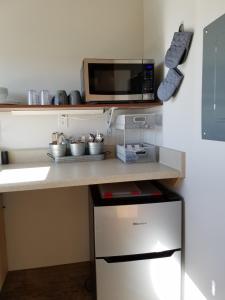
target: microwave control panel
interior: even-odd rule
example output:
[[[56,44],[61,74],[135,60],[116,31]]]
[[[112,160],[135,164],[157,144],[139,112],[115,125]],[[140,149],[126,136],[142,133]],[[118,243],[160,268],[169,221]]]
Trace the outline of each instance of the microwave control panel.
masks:
[[[144,76],[143,85],[143,93],[153,93],[154,89],[154,64],[152,64],[146,63],[148,64],[143,64],[144,71],[143,72],[143,78]]]

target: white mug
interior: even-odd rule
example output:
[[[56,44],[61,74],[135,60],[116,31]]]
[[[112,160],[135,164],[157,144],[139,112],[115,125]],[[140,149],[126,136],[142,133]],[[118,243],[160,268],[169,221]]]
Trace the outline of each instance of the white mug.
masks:
[[[0,87],[0,100],[6,100],[8,96],[8,89],[4,87]]]
[[[40,104],[43,105],[48,105],[52,104],[50,102],[50,95],[48,90],[42,90],[40,93]]]
[[[29,90],[28,93],[28,105],[38,105],[39,103],[39,99],[38,94],[36,90]]]

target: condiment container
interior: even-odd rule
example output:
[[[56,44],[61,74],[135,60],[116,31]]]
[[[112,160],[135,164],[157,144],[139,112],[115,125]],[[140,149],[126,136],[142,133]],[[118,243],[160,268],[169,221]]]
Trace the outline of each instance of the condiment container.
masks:
[[[1,151],[1,164],[4,165],[9,164],[9,158],[8,151]]]
[[[54,157],[62,157],[66,155],[66,144],[56,144],[50,143],[49,145],[51,153]]]
[[[103,152],[103,143],[101,142],[89,142],[88,144],[89,154],[91,155],[95,155],[102,154]]]
[[[70,146],[71,154],[74,156],[80,156],[85,154],[85,143],[81,142],[78,143],[74,142],[76,143],[71,143]]]

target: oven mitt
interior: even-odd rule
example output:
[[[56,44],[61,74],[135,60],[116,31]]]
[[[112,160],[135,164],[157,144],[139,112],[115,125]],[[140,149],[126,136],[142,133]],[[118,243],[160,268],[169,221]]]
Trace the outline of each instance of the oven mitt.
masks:
[[[183,75],[178,69],[170,69],[167,74],[166,78],[162,81],[158,89],[157,94],[159,99],[163,101],[167,101],[176,93],[179,88],[184,76]]]
[[[173,38],[171,45],[166,54],[165,59],[165,65],[169,68],[175,68],[180,64],[182,64],[185,60],[188,54],[190,48],[191,42],[193,36],[193,32],[175,32]]]

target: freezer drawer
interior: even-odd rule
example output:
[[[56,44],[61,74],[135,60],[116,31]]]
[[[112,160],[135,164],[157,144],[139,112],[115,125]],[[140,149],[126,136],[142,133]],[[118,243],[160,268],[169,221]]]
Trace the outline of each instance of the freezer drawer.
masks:
[[[135,254],[142,253],[160,252],[162,251],[181,248],[181,217],[182,201],[175,201],[173,202],[167,202],[146,204],[113,206],[94,207],[95,237],[95,257],[101,257],[114,256]]]
[[[96,259],[96,273],[97,295],[97,300],[167,300],[181,300],[181,254],[179,250],[169,257],[132,261],[113,263],[109,263],[102,259]]]

